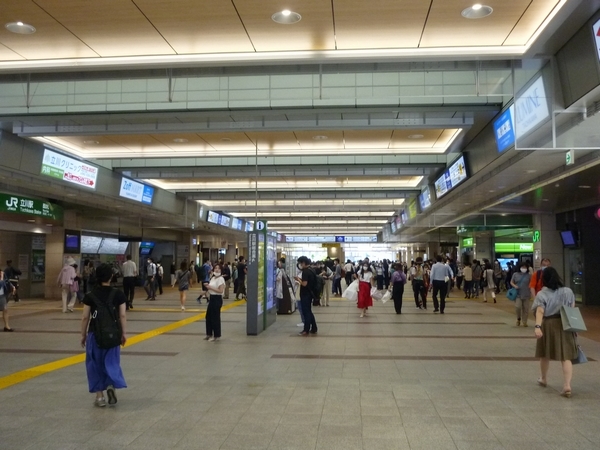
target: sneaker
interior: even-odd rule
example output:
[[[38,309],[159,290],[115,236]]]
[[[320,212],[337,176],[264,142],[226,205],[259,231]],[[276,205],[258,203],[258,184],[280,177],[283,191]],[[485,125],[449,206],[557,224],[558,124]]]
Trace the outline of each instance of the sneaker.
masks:
[[[184,312],[185,312],[185,307],[183,306],[181,306],[181,311]]]
[[[208,341],[211,342],[213,342],[217,340],[218,338],[213,337],[209,337]]]
[[[75,312],[74,311],[74,309],[72,308],[68,308],[68,312],[71,313]]]
[[[527,323],[523,323],[523,327],[528,327],[528,324]]]
[[[433,313],[434,311],[434,313],[439,312],[439,309],[434,309]]]
[[[522,320],[518,319],[516,321],[516,325],[518,328],[521,324],[521,321]]]
[[[105,407],[106,405],[106,401],[104,397],[95,399],[94,404],[94,406],[99,407]]]
[[[307,336],[310,334],[304,331],[301,332],[297,335],[302,336]]]
[[[110,405],[114,405],[117,403],[117,399],[116,392],[113,386],[112,385],[108,385],[106,393],[107,391],[108,403]]]
[[[364,318],[365,316],[364,312],[363,314],[362,312],[360,315],[360,318]]]
[[[304,325],[304,323],[302,322],[300,323],[299,323],[295,326],[299,327],[303,327]]]
[[[202,339],[207,341],[213,338],[211,336],[207,336]]]

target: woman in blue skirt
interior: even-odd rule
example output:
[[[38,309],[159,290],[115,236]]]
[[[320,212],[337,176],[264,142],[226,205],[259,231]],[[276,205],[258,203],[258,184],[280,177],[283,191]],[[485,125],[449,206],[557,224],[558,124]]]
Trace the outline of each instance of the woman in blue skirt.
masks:
[[[86,368],[89,387],[89,392],[97,394],[94,405],[100,407],[106,406],[106,399],[103,392],[106,391],[109,405],[114,405],[118,402],[115,390],[127,387],[120,365],[120,345],[126,345],[126,298],[123,292],[110,286],[110,282],[113,275],[112,268],[106,264],[101,264],[96,270],[97,286],[83,298],[84,308],[81,329],[82,336],[81,344],[86,350]],[[116,337],[109,339],[106,332],[111,331],[109,325],[113,325],[116,332]]]

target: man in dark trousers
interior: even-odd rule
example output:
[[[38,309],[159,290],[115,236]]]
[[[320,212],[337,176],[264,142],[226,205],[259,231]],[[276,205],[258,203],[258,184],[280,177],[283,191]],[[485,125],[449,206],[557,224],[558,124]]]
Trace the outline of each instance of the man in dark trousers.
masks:
[[[236,300],[240,300],[246,298],[246,281],[247,267],[245,262],[245,258],[243,256],[239,256],[239,262],[237,266],[238,277],[237,280],[238,284],[236,294]]]
[[[315,296],[313,289],[316,283],[316,274],[310,267],[310,261],[305,255],[297,259],[298,265],[298,269],[302,272],[294,278],[300,285],[300,303],[304,319],[304,330],[298,335],[306,336],[317,333],[317,324],[312,309],[312,303]]]

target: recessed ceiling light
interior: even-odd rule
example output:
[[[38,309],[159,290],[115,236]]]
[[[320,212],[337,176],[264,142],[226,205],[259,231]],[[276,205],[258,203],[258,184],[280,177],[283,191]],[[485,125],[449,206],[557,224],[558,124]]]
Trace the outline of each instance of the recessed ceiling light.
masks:
[[[471,205],[471,203],[469,202],[465,202],[464,205]]]
[[[474,5],[463,10],[461,14],[464,18],[471,19],[480,19],[488,16],[492,14],[494,9],[489,6],[480,4],[474,4]]]
[[[587,185],[580,185],[579,188],[584,189],[591,189],[591,186]]]
[[[190,142],[186,139],[182,138],[177,138],[173,139],[173,142],[176,143],[185,143]]]
[[[231,142],[232,140],[231,138],[225,137],[220,139],[222,143],[223,142]]]
[[[491,193],[494,193],[495,191],[496,190],[492,189],[488,191]]]
[[[77,196],[77,194],[71,193],[67,193],[69,194],[65,194],[69,197],[73,197]]]
[[[47,227],[53,227],[53,224],[46,224]]]
[[[424,138],[424,135],[422,134],[412,134],[407,137],[410,139],[420,139]]]
[[[300,14],[289,10],[283,10],[272,15],[271,17],[274,22],[281,24],[293,24],[299,22],[302,18]]]
[[[87,145],[98,145],[99,143],[99,141],[93,140],[84,140],[83,143]]]
[[[529,174],[535,173],[538,171],[535,169],[532,169],[524,171]]]
[[[35,219],[28,219],[27,222],[31,223],[35,223],[36,222]]]
[[[314,140],[327,140],[328,138],[327,136],[323,135],[316,135],[311,138]]]
[[[36,28],[31,25],[25,23],[18,21],[20,22],[11,22],[5,24],[5,28],[9,31],[18,34],[32,34],[36,32]]]
[[[548,199],[542,199],[542,201],[547,202],[550,200]]]

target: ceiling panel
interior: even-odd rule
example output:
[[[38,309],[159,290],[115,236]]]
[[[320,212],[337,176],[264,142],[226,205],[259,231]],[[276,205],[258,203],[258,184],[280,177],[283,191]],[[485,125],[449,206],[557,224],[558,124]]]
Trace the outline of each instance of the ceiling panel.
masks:
[[[175,3],[171,0],[136,0],[136,3],[148,18],[174,49],[178,54],[193,53],[248,52],[254,51],[252,45],[236,12],[234,5],[230,1],[218,0],[204,0],[200,2],[196,0],[179,0]]]
[[[15,34],[8,31],[4,26],[0,26],[0,43],[27,59],[79,58],[86,57],[95,57],[99,55],[82,42],[62,25],[31,0],[3,1],[0,10],[0,24],[19,21],[33,25],[37,31],[32,35]],[[87,5],[94,2],[86,2]]]
[[[463,46],[468,42],[472,45],[483,46],[502,45],[525,11],[531,0],[503,0],[485,1],[490,6],[494,9],[493,15],[480,19],[467,19],[461,16],[462,10],[472,5],[472,2],[464,0],[433,0],[432,6],[422,38],[421,47],[440,47]]]
[[[395,129],[391,139],[390,148],[433,148],[443,134],[444,130],[438,129],[408,130],[402,129]],[[422,136],[422,138],[411,138],[411,136]]]
[[[15,60],[21,60],[26,59],[4,45],[0,43],[0,60],[6,60],[4,61]]]
[[[165,54],[174,54],[175,52],[136,6],[134,2],[118,0],[103,0],[98,2],[86,0],[35,0],[40,6],[86,44],[103,57],[114,56]]]
[[[331,130],[329,131],[295,131],[295,134],[303,150],[314,150],[330,148],[343,148],[343,132],[340,130]],[[327,139],[319,138],[321,137],[327,137]]]
[[[301,150],[294,132],[291,131],[287,132],[283,131],[281,132],[247,132],[246,134],[250,140],[254,143],[258,142],[259,149],[264,150],[291,149]]]
[[[559,0],[533,0],[521,18],[504,43],[504,45],[525,45],[539,27],[540,19],[542,17],[546,17],[549,15],[559,2]]]
[[[331,0],[291,0],[284,3],[278,0],[235,0],[234,2],[250,38],[257,51],[322,50],[335,50],[335,43]],[[273,22],[271,15],[284,9],[289,9],[302,15],[302,21],[292,25],[284,25]]]
[[[430,5],[428,1],[403,0],[391,2],[387,0],[371,0],[367,2],[359,0],[334,0],[336,41],[338,49],[389,48],[409,48],[418,46]]]
[[[207,133],[199,134],[210,146],[216,149],[226,150],[237,149],[242,149],[250,151],[255,149],[255,145],[248,137],[245,133],[240,132],[238,133]]]
[[[174,152],[183,151],[187,152],[191,149],[213,150],[212,148],[202,137],[197,134],[189,133],[180,133],[176,134],[158,134],[148,135],[156,141],[153,145],[152,141],[147,141],[149,147],[155,146],[162,146],[164,151],[169,149]],[[177,142],[174,140],[185,140],[188,142]],[[131,139],[131,143],[136,139]]]
[[[388,148],[391,140],[392,132],[391,130],[345,130],[344,132],[345,148],[364,148],[368,149],[377,148]]]

